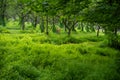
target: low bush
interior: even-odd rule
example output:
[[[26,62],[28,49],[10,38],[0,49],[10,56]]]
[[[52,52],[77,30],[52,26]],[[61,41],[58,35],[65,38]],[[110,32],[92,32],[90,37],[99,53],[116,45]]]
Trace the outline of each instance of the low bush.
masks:
[[[10,31],[5,28],[1,28],[0,26],[0,33],[10,33]]]
[[[115,80],[119,79],[118,72],[116,71],[118,68],[116,64],[116,56],[120,52],[116,50],[111,48],[105,47],[103,48],[99,46],[98,42],[94,41],[96,42],[90,41],[80,42],[78,37],[72,37],[68,38],[68,37],[65,38],[64,36],[62,37],[59,36],[55,38],[55,36],[41,36],[40,37],[41,34],[21,34],[17,35],[9,34],[4,34],[0,35],[0,79],[3,80]],[[54,45],[56,44],[62,44],[60,45]],[[60,43],[58,41],[62,40]],[[49,44],[52,43],[54,44]],[[73,44],[76,43],[78,44]]]

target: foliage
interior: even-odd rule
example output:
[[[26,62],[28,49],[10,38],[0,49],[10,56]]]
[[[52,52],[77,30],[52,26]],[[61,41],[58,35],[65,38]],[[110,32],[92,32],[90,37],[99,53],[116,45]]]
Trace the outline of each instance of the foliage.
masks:
[[[0,27],[0,33],[10,33],[9,30],[5,29],[7,28]]]
[[[92,42],[90,39],[86,38],[89,40],[79,44],[69,43],[69,40],[67,40],[69,44],[63,44],[59,45],[49,44],[49,42],[54,41],[50,40],[50,36],[37,36],[41,34],[3,34],[1,35],[0,36],[0,66],[0,79],[14,80],[18,79],[25,80],[71,80],[81,80],[79,79],[88,80],[109,80],[118,79],[118,75],[117,70],[116,72],[117,67],[115,63],[116,59],[116,55],[118,54],[118,51],[108,47],[104,48],[99,47],[98,42]],[[75,41],[77,40],[73,39],[77,37],[78,36],[73,36],[75,37],[71,37],[70,42],[72,38],[74,42]],[[51,39],[56,39],[58,38],[55,34]],[[86,37],[82,36],[84,37],[83,39]],[[61,40],[64,41],[64,39]]]
[[[120,23],[120,0],[12,0],[14,1],[8,0],[1,0],[0,3],[0,79],[3,80],[120,80],[120,65],[119,67],[120,59],[120,51],[118,51],[120,48],[120,37],[119,33]],[[95,33],[95,32],[97,32],[97,38]],[[45,32],[48,35],[44,35]]]

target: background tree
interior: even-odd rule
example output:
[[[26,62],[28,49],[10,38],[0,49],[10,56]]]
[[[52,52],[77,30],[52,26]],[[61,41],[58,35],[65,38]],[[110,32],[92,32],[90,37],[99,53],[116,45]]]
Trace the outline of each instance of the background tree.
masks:
[[[120,8],[120,1],[116,0],[100,0],[96,1],[91,1],[91,5],[90,3],[89,8],[86,8],[84,11],[85,20],[92,23],[96,23],[104,28],[105,31],[108,36],[109,41],[109,45],[113,47],[118,47],[116,48],[120,47],[118,44],[119,44],[117,37],[117,32],[119,28],[120,18],[120,14],[119,16],[120,12],[119,10]]]

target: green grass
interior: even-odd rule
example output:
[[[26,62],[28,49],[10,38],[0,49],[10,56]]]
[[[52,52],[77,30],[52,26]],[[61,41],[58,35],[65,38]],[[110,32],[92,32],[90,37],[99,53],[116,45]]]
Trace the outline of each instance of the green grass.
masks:
[[[1,34],[0,35],[0,80],[116,80],[120,79],[117,71],[118,67],[116,63],[116,56],[118,55],[119,51],[116,50],[103,45],[104,42],[105,44],[105,39],[107,39],[103,36],[101,36],[97,38],[95,33],[78,33],[74,34],[70,37],[67,37],[64,33],[57,35],[59,34],[54,34],[52,33],[48,36],[41,34],[34,33],[34,34],[25,33],[15,34],[7,34],[3,33]]]

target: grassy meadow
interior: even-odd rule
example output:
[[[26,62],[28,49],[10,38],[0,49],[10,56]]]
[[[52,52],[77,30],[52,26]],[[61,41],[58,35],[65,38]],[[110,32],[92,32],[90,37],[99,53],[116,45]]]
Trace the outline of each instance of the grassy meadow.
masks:
[[[73,34],[69,38],[66,33],[63,32],[59,34],[50,33],[50,35],[48,36],[44,34],[40,33],[36,30],[21,31],[16,29],[12,29],[15,27],[13,26],[10,30],[9,26],[7,29],[5,28],[0,29],[0,80],[118,80],[120,79],[119,70],[119,56],[120,51],[114,49],[107,46],[107,40],[103,33],[100,33],[100,37],[96,37],[96,33],[90,32],[73,32]],[[7,24],[10,25],[12,24]]]

